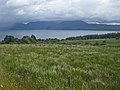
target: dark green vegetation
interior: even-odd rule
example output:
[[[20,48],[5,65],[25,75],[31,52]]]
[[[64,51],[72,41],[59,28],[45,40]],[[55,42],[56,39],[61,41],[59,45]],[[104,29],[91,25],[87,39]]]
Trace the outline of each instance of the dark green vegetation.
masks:
[[[98,35],[100,34],[96,35],[88,35],[75,37],[71,37],[66,39],[67,40],[80,40],[81,38],[81,40],[94,39],[100,39],[113,38],[119,39],[120,37],[120,33],[110,33],[108,34],[102,34]]]
[[[42,40],[37,41],[37,43],[33,44],[0,44],[0,90],[120,90],[120,39],[116,38],[111,38],[113,39],[99,39],[77,40],[79,39],[73,40],[61,40],[59,41],[55,39],[51,39],[46,41]],[[30,36],[32,37],[29,37],[28,41],[36,41],[34,36]],[[24,37],[25,39],[23,40],[26,40],[26,36]]]
[[[120,33],[109,33],[111,34],[107,34],[93,35],[87,35],[83,36],[71,37],[64,39],[61,40],[57,39],[35,39],[37,38],[33,35],[32,34],[30,38],[30,36],[25,36],[21,39],[15,38],[14,36],[10,36],[6,35],[6,37],[4,39],[4,41],[3,39],[1,43],[4,44],[29,44],[44,43],[61,43],[62,42],[63,44],[63,40],[66,44],[67,41],[73,41],[77,42],[74,40],[82,40],[97,39],[108,39],[112,38],[119,39],[120,37]],[[76,42],[79,44],[81,43]],[[105,44],[105,43],[106,42],[102,43]]]
[[[35,36],[33,35],[32,34],[30,38],[30,36],[25,36],[21,39],[15,38],[14,36],[10,36],[6,35],[6,38],[5,36],[4,41],[3,39],[1,43],[4,44],[33,44],[37,43],[37,40]]]

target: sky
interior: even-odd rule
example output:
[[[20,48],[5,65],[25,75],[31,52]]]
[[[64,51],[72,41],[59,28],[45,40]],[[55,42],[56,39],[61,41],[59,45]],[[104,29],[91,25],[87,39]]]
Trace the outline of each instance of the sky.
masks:
[[[0,0],[0,27],[3,27],[15,24],[16,23],[23,23],[37,21],[45,21],[62,20],[82,20],[88,22],[96,22],[109,23],[107,22],[116,23],[120,23],[120,0]]]

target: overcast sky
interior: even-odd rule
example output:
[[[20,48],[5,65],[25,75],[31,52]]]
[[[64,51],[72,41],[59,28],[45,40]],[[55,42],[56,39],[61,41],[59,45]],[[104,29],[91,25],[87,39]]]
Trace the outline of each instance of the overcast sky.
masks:
[[[120,22],[120,0],[0,0],[0,25],[3,26],[6,24],[7,25],[9,25],[13,23],[22,22],[26,22],[44,20],[81,20],[93,22],[93,21],[104,22],[111,22],[115,23],[116,22]]]

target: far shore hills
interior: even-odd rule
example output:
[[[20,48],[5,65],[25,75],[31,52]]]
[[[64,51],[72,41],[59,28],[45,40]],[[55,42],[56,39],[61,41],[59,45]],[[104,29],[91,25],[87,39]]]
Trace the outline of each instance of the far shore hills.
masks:
[[[73,21],[40,21],[25,23],[17,23],[11,27],[1,28],[0,29],[1,30],[5,30],[3,29],[8,30],[92,30],[107,31],[120,31],[120,25],[115,25],[99,24],[93,24],[87,23],[83,21],[79,20],[75,20]]]

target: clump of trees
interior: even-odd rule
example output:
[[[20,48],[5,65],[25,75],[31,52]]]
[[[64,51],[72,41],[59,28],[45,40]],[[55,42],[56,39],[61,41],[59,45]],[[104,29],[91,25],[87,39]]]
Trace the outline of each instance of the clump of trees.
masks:
[[[30,36],[25,36],[21,39],[21,43],[24,44],[32,44],[37,43],[37,40],[35,36],[33,35],[32,34],[30,38]]]
[[[2,43],[5,44],[10,44],[19,42],[19,39],[14,37],[15,36],[5,35],[7,36],[3,39],[5,40],[2,40]]]
[[[6,38],[5,36],[4,41],[3,39],[1,43],[4,44],[34,44],[38,42],[36,41],[38,41],[34,35],[28,36],[23,36],[23,38],[21,39],[15,38],[15,37],[10,35],[6,35]]]

